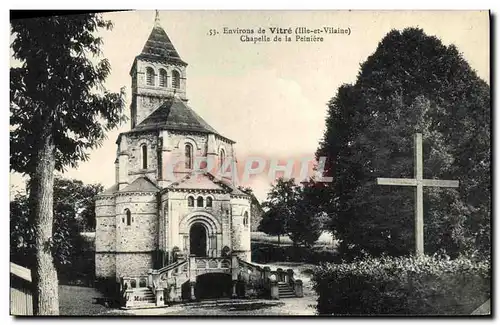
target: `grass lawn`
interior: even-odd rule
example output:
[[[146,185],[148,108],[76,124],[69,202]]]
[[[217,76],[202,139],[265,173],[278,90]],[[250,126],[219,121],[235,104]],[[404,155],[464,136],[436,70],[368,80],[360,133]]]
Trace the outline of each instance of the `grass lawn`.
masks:
[[[251,232],[251,241],[254,243],[272,244],[277,245],[278,243],[278,236],[268,235],[262,232]],[[318,240],[315,244],[315,246],[322,246],[331,247],[332,249],[336,247],[338,242],[335,240],[331,234],[327,232],[323,232],[320,236]],[[288,235],[283,235],[285,236],[280,236],[280,245],[292,245],[293,243],[291,239],[290,239]]]
[[[103,297],[96,289],[87,287],[64,285],[59,285],[59,295],[60,315],[69,316],[88,316],[99,315],[110,312],[110,309],[102,305],[93,303],[93,297]]]

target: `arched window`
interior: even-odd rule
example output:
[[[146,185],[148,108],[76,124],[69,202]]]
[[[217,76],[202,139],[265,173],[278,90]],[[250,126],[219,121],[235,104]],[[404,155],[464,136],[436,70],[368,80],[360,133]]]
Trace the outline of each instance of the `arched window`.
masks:
[[[203,197],[199,196],[197,199],[197,207],[203,207]]]
[[[149,67],[147,67],[146,70],[146,75],[147,85],[154,86],[155,84],[155,73],[153,68]]]
[[[159,86],[162,87],[167,87],[167,73],[164,69],[160,69],[159,80]]]
[[[178,89],[180,88],[180,75],[178,71],[177,70],[173,70],[172,73],[172,87]]]
[[[147,169],[148,165],[147,156],[147,146],[148,145],[144,144],[141,146],[142,164],[142,169]]]
[[[211,197],[207,197],[206,202],[206,207],[212,207],[212,199]]]
[[[188,169],[192,169],[192,165],[193,149],[192,145],[188,143],[188,144],[185,145],[185,168]]]
[[[225,153],[224,149],[222,149],[220,150],[219,161],[219,168],[220,168],[222,173],[225,171],[223,170],[222,169],[224,165],[225,159]]]
[[[125,209],[126,217],[127,226],[130,226],[131,224],[131,213],[129,209]]]
[[[248,226],[249,222],[249,219],[248,212],[245,212],[244,215],[243,222],[244,226]]]
[[[194,207],[194,197],[190,196],[188,198],[188,207]]]

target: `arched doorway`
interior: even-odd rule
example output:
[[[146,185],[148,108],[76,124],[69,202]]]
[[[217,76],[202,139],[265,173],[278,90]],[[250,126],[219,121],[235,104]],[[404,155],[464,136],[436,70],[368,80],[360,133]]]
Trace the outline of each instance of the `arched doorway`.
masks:
[[[190,242],[190,254],[197,256],[203,256],[201,257],[207,256],[207,231],[204,225],[198,222],[196,222],[191,226],[189,234]]]

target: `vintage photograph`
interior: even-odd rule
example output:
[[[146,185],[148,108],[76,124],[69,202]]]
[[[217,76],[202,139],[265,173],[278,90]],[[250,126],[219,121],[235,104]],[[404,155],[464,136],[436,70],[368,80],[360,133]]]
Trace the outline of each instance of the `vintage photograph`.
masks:
[[[492,119],[490,85],[490,11],[480,11],[232,10],[156,10],[93,12],[10,12],[10,316],[333,316],[491,316],[492,252]]]

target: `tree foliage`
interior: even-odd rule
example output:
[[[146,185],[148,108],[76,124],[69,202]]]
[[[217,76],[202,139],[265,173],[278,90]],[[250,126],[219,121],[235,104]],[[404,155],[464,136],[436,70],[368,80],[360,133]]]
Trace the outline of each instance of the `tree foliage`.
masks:
[[[95,35],[98,30],[112,28],[112,22],[102,19],[99,14],[89,13],[82,15],[44,17],[11,21],[11,32],[15,37],[11,45],[13,57],[21,62],[21,66],[10,68],[10,122],[11,170],[29,175],[35,171],[35,158],[43,128],[50,124],[55,146],[56,169],[62,171],[67,166],[76,167],[78,162],[88,160],[88,150],[100,145],[105,137],[105,132],[116,127],[127,118],[123,113],[124,102],[123,93],[108,92],[103,85],[111,70],[108,59],[98,59],[101,55],[102,38]]]
[[[490,247],[490,98],[489,87],[469,66],[455,46],[444,46],[437,37],[427,36],[421,29],[409,28],[402,31],[393,30],[384,37],[373,54],[362,65],[355,84],[341,86],[335,97],[330,100],[325,134],[316,153],[317,157],[326,156],[328,161],[325,167],[327,174],[333,177],[333,182],[326,185],[331,199],[322,207],[331,216],[330,229],[341,242],[340,251],[346,257],[350,256],[391,254],[396,256],[412,253],[414,246],[414,189],[409,187],[381,186],[376,185],[376,177],[413,178],[413,135],[417,132],[423,133],[424,178],[460,180],[459,189],[424,188],[424,236],[426,253],[445,252],[453,257],[464,251],[488,254]]]
[[[54,170],[63,171],[67,166],[76,167],[79,161],[88,159],[88,150],[100,145],[107,131],[118,126],[125,119],[123,90],[119,93],[108,92],[103,85],[110,72],[109,62],[101,57],[102,39],[95,34],[100,30],[112,28],[112,22],[102,19],[101,14],[89,13],[88,14],[46,17],[11,21],[11,33],[15,37],[11,45],[13,58],[20,62],[20,66],[10,68],[10,148],[11,170],[28,175],[30,179],[29,217],[34,229],[35,255],[32,271],[34,286],[34,314],[39,315],[51,315],[58,314],[57,276],[50,248],[57,238],[53,237],[53,194]]]
[[[258,229],[268,234],[280,236],[287,234],[295,245],[302,245],[308,247],[312,246],[317,240],[321,234],[322,226],[321,212],[318,205],[314,204],[315,183],[311,181],[300,185],[296,185],[294,179],[289,179],[279,178],[269,191],[267,200],[263,205],[269,209],[264,214]]]
[[[54,186],[54,223],[52,241],[52,253],[58,273],[70,269],[75,259],[81,254],[82,244],[80,233],[95,228],[95,204],[93,197],[103,190],[103,186],[99,184],[85,184],[81,181],[72,179],[56,178]],[[11,260],[21,265],[32,267],[35,246],[34,235],[34,228],[29,219],[28,196],[23,194],[17,194],[10,203],[10,223],[11,235],[10,252]]]

